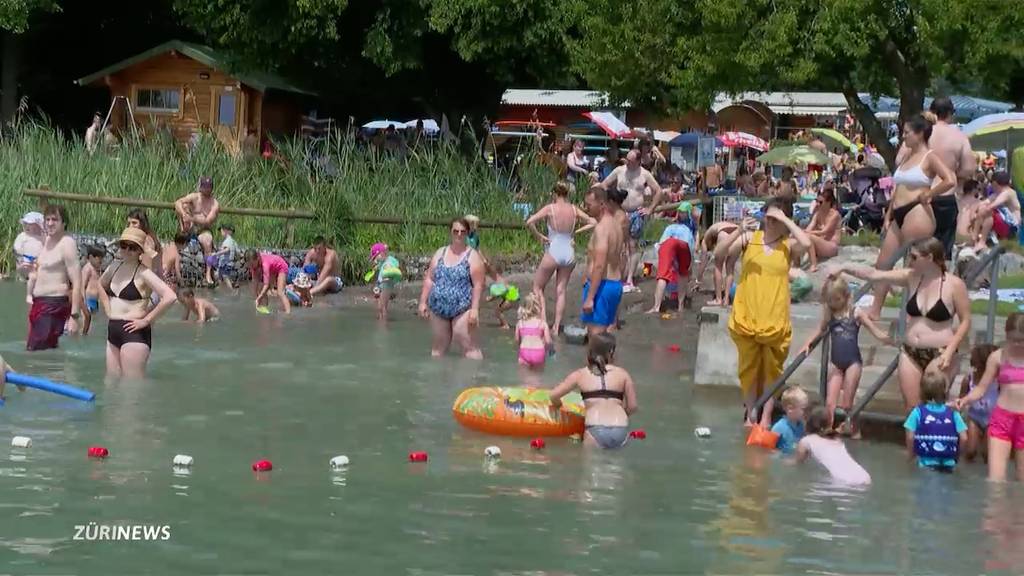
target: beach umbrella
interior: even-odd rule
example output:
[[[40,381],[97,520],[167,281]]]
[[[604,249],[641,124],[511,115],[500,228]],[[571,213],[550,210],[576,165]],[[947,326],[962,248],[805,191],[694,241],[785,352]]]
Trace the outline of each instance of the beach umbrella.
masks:
[[[428,134],[434,134],[439,132],[440,128],[435,120],[427,118],[428,119],[422,119],[424,132]],[[411,120],[404,123],[404,127],[412,129],[416,129],[417,123],[421,120]]]
[[[609,112],[587,112],[582,115],[588,118],[604,131],[606,135],[612,138],[624,138],[631,137],[633,134],[630,128],[613,114]]]
[[[718,138],[722,145],[729,148],[738,147],[749,147],[761,151],[768,151],[769,145],[765,140],[745,132],[736,132],[730,131],[720,134]]]
[[[806,164],[827,165],[829,160],[827,155],[818,150],[806,145],[799,145],[795,146],[789,146],[779,147],[757,157],[756,161],[763,164],[791,166],[801,164]]]
[[[406,128],[406,123],[400,121],[382,120],[377,120],[366,123],[362,127],[363,129],[372,130],[382,130],[386,129],[390,126],[394,126],[396,130],[400,130]]]
[[[670,142],[681,135],[676,131],[669,131],[653,130],[652,132],[654,140],[661,142]]]
[[[823,140],[832,147],[838,146],[846,150],[854,149],[853,143],[845,136],[841,133],[833,129],[821,128],[812,128],[811,132]]]
[[[983,150],[1010,150],[1024,144],[1024,113],[1000,113],[983,116],[965,125],[961,129],[963,133],[969,137],[973,148]]]

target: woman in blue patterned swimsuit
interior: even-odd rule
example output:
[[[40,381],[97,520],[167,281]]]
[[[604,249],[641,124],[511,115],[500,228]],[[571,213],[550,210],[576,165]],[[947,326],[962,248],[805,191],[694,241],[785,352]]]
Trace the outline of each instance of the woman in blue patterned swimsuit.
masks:
[[[485,279],[484,263],[480,255],[467,244],[468,224],[463,218],[456,218],[451,223],[451,243],[436,252],[426,273],[419,303],[419,312],[422,317],[430,319],[433,335],[432,356],[439,357],[446,352],[453,338],[462,348],[467,358],[482,359],[482,353],[476,343],[475,330],[478,324],[478,310]]]

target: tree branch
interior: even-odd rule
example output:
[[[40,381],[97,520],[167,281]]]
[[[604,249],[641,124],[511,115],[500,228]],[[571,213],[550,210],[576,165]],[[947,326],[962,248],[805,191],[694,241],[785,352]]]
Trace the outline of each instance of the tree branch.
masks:
[[[895,169],[895,148],[889,143],[885,131],[871,109],[861,101],[857,92],[848,79],[843,82],[842,91],[847,102],[849,109],[860,123],[868,137],[869,141],[877,148],[891,170]]]

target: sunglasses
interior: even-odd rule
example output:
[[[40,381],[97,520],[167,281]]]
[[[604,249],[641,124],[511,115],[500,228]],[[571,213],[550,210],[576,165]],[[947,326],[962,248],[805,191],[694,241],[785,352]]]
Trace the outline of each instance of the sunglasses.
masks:
[[[133,250],[140,251],[140,248],[136,244],[128,242],[119,242],[118,245],[119,248],[125,250]]]
[[[458,228],[450,230],[452,231],[450,232],[455,235],[463,235],[467,234],[467,230],[459,228]]]

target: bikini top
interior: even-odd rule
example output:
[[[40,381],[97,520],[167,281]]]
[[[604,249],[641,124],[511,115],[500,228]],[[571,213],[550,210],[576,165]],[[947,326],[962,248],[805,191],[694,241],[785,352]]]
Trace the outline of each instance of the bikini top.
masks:
[[[1014,365],[1004,360],[1000,365],[997,380],[1000,386],[1012,384],[1017,384],[1024,385],[1024,367]]]
[[[543,337],[543,329],[539,327],[519,327],[518,332],[520,336],[528,336]]]
[[[617,399],[623,402],[624,398],[624,392],[611,390],[606,389],[605,376],[605,372],[599,375],[601,384],[601,388],[597,390],[581,392],[581,396],[584,400],[600,398]]]
[[[911,188],[919,188],[931,186],[932,179],[927,176],[921,167],[925,157],[930,153],[930,149],[918,164],[910,168],[906,169],[902,167],[897,168],[892,177],[892,182],[894,186],[902,185]]]
[[[134,281],[139,268],[142,264],[138,264],[130,280],[120,291],[117,295],[114,294],[109,284],[105,291],[108,295],[126,301],[136,301],[143,300],[144,298],[136,285]],[[120,263],[112,276],[115,276],[121,265]]]
[[[909,316],[914,317],[924,317],[935,322],[946,322],[952,320],[953,316],[948,308],[942,298],[942,287],[944,283],[944,272],[940,280],[940,285],[939,298],[933,306],[929,309],[927,313],[922,314],[917,298],[921,282],[919,284],[913,295],[909,299],[906,305],[906,311]]]

